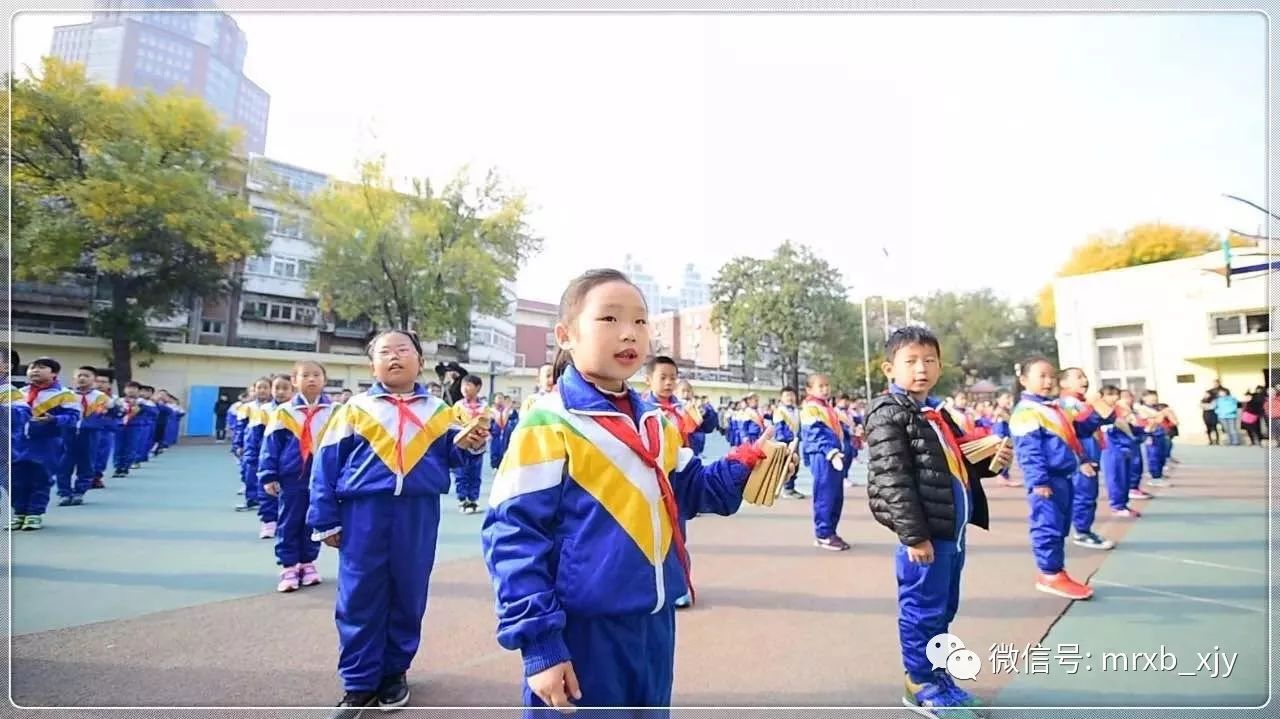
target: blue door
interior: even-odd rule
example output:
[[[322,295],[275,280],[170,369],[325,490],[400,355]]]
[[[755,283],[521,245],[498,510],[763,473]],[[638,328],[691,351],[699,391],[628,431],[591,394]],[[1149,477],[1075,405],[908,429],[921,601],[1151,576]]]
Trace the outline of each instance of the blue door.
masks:
[[[219,386],[191,386],[186,418],[186,436],[210,436],[214,435],[215,407],[219,394]]]

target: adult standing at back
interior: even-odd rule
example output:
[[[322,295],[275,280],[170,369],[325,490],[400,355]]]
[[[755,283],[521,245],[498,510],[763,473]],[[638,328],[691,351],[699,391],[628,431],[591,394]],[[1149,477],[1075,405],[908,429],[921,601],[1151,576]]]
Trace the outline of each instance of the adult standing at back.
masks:
[[[1216,410],[1216,403],[1217,397],[1216,390],[1209,390],[1202,396],[1200,404],[1202,412],[1202,419],[1205,426],[1206,434],[1210,445],[1220,445],[1219,420]]]
[[[1215,404],[1215,409],[1218,419],[1227,435],[1228,442],[1232,446],[1240,445],[1239,426],[1239,401],[1225,388],[1219,388]]]

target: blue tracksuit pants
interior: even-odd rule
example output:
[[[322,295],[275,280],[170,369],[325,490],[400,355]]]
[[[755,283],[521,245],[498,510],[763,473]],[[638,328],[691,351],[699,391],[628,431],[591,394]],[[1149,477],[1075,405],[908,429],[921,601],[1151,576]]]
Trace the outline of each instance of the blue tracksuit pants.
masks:
[[[1103,479],[1106,483],[1109,505],[1112,510],[1121,510],[1128,507],[1128,492],[1130,488],[1130,456],[1131,450],[1117,447],[1109,447],[1103,450],[1101,471]]]
[[[477,502],[479,498],[484,454],[474,454],[464,451],[462,465],[454,470],[455,478],[456,496],[459,501],[468,501]]]
[[[1095,475],[1090,477],[1077,470],[1073,478],[1072,524],[1077,533],[1082,534],[1090,532],[1096,517],[1097,504],[1099,493],[1100,475],[1100,465],[1094,462]]]
[[[118,441],[117,437],[121,431],[119,428],[112,428],[99,433],[97,450],[94,459],[94,470],[95,476],[101,477],[109,466],[114,447]]]
[[[1050,475],[1049,486],[1052,490],[1052,496],[1047,498],[1037,495],[1028,487],[1028,497],[1030,508],[1030,534],[1035,562],[1042,574],[1049,575],[1062,571],[1065,565],[1064,541],[1069,532],[1073,502],[1073,475],[1056,476]]]
[[[570,700],[580,707],[656,707],[651,710],[614,713],[606,711],[587,712],[588,717],[598,716],[602,719],[643,717],[647,719],[668,716],[674,675],[675,627],[675,610],[669,605],[659,613],[619,616],[567,616],[563,637],[573,661],[575,672],[579,680],[582,696],[581,700]],[[546,705],[522,682],[525,707],[542,708]],[[551,713],[534,709],[525,711],[526,718],[546,719]],[[584,713],[580,711],[573,716],[580,717]]]
[[[114,451],[114,461],[116,472],[128,473],[133,463],[133,449],[137,441],[137,426],[134,424],[124,425],[116,437],[116,443]]]
[[[11,507],[14,515],[28,516],[44,514],[47,510],[50,498],[50,491],[53,480],[45,466],[39,462],[23,461],[12,464],[11,470]]]
[[[140,464],[145,463],[149,460],[150,450],[154,443],[154,433],[155,429],[153,423],[142,423],[138,427],[134,435],[134,444],[132,450],[132,460],[134,464]]]
[[[961,574],[965,561],[964,545],[956,542],[934,539],[932,543],[935,556],[932,564],[924,565],[913,563],[909,560],[906,546],[899,545],[895,557],[899,610],[898,622],[904,667],[913,682],[921,683],[933,680],[934,671],[926,653],[927,642],[936,635],[946,633],[957,612],[959,603]]]
[[[64,454],[61,467],[57,477],[57,492],[59,497],[66,497],[85,494],[91,487],[96,474],[94,460],[98,450],[100,431],[92,429],[87,430],[83,428],[69,435],[66,445],[71,449]]]
[[[1144,445],[1148,468],[1151,478],[1160,480],[1163,476],[1163,470],[1167,456],[1165,450],[1166,437],[1157,434],[1150,443]]]
[[[1143,447],[1140,445],[1133,449],[1129,457],[1129,486],[1131,490],[1139,489],[1144,470],[1143,451]]]
[[[278,564],[283,567],[291,567],[301,563],[314,562],[318,556],[321,544],[310,539],[311,531],[305,521],[310,499],[309,484],[300,477],[287,482],[281,482],[281,493],[278,499],[278,524],[276,534],[275,554]]]
[[[813,495],[813,506],[815,537],[824,539],[837,533],[837,527],[841,517],[844,498],[842,473],[837,471],[823,455],[815,454],[811,457],[809,467],[814,480]]]
[[[342,527],[335,617],[340,643],[338,671],[345,691],[375,691],[383,677],[406,672],[420,645],[422,620],[426,609],[429,579],[436,553],[441,501],[440,495],[396,496],[388,493],[352,498],[339,503]]]

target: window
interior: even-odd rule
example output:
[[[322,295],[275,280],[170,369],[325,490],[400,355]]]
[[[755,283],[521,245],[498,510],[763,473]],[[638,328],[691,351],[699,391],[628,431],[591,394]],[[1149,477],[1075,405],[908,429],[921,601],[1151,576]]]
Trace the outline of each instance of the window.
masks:
[[[1144,391],[1146,386],[1145,338],[1141,324],[1128,326],[1095,328],[1095,343],[1097,354],[1098,379],[1100,385],[1113,384],[1136,393]]]
[[[270,305],[269,319],[292,320],[293,305],[282,305],[274,303]]]
[[[279,277],[292,278],[297,277],[297,264],[296,260],[286,258],[274,257],[272,263],[271,274]]]
[[[219,320],[202,320],[201,327],[201,332],[204,334],[210,334],[219,335],[223,334],[223,322]]]
[[[267,274],[270,267],[272,259],[270,255],[264,255],[247,258],[245,266],[245,272],[255,274]]]
[[[1270,317],[1266,310],[1253,310],[1216,314],[1211,317],[1211,331],[1214,340],[1235,340],[1258,339],[1262,336],[1269,334]]]

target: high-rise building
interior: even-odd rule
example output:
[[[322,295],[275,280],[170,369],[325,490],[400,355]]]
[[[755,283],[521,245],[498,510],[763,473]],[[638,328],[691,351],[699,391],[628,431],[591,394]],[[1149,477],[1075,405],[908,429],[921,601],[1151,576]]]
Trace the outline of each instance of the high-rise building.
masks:
[[[651,312],[661,311],[661,297],[660,286],[655,276],[644,271],[643,266],[634,260],[631,254],[625,255],[623,271],[642,294]]]
[[[242,130],[242,150],[248,153],[264,153],[269,110],[269,95],[244,75],[243,68],[248,41],[233,18],[223,12],[194,10],[200,4],[191,0],[149,0],[134,4],[147,9],[122,9],[122,0],[96,0],[90,23],[55,27],[51,54],[66,61],[84,63],[88,77],[110,85],[154,90],[162,94],[176,88],[203,99],[215,110],[224,123]]]
[[[710,300],[710,284],[703,280],[701,275],[693,264],[689,263],[685,266],[680,293],[679,307],[683,308],[696,307],[708,304]]]

